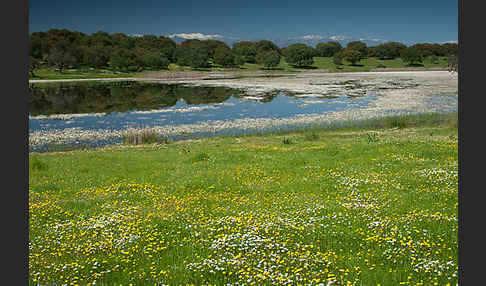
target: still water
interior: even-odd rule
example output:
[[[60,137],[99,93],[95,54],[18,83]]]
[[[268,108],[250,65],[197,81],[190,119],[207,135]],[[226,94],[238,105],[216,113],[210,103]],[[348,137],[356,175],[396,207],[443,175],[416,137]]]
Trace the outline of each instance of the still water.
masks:
[[[267,118],[280,119],[298,116],[361,108],[377,98],[375,94],[368,94],[358,97],[343,96],[335,97],[301,97],[295,94],[277,91],[257,97],[247,95],[241,90],[222,87],[200,87],[178,84],[145,83],[131,81],[127,82],[85,82],[29,84],[29,132],[47,132],[80,129],[88,132],[98,130],[122,130],[130,128],[143,128],[195,124],[211,121],[220,121],[250,118]],[[121,138],[114,140],[93,140],[90,144],[101,145],[121,143]],[[41,150],[43,146],[30,147],[30,151]]]
[[[259,97],[246,97],[242,91],[221,87],[196,87],[171,84],[130,83],[109,84],[89,86],[77,85],[46,87],[33,86],[30,90],[29,110],[30,114],[30,131],[53,129],[60,130],[66,128],[79,127],[85,129],[93,129],[108,128],[117,130],[129,127],[148,127],[179,124],[191,124],[209,120],[227,120],[243,118],[283,118],[303,114],[322,113],[322,112],[366,105],[373,97],[351,98],[347,97],[331,98],[318,98],[314,97],[300,98],[281,92],[277,92]]]

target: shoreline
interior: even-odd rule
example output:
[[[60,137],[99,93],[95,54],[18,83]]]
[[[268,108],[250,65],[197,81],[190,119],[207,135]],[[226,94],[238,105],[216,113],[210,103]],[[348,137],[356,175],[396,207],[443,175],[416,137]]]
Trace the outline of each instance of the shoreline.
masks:
[[[362,72],[340,73],[303,73],[293,76],[289,75],[285,77],[261,77],[229,79],[221,78],[210,80],[179,80],[180,83],[196,86],[221,86],[243,90],[247,96],[256,96],[277,90],[299,94],[301,96],[320,96],[331,93],[354,92],[358,91],[378,95],[367,106],[359,108],[349,108],[345,110],[328,112],[316,114],[305,114],[284,118],[251,118],[224,120],[212,120],[187,124],[159,125],[148,128],[127,128],[119,130],[102,129],[98,130],[87,130],[79,128],[57,130],[29,131],[29,146],[33,148],[54,143],[64,143],[86,141],[96,138],[100,139],[121,138],[127,133],[147,129],[153,129],[159,135],[169,137],[203,133],[221,133],[227,130],[258,130],[310,124],[324,124],[346,120],[362,120],[393,115],[415,114],[433,112],[457,111],[457,91],[458,87],[457,74],[453,74],[443,71],[396,71],[394,72]],[[159,82],[159,79],[150,78],[136,80],[152,82]]]
[[[411,68],[375,68],[369,71],[350,71],[336,72],[328,70],[315,70],[292,72],[291,71],[285,72],[276,70],[260,71],[165,71],[151,72],[147,74],[133,77],[101,78],[87,78],[65,79],[29,79],[28,83],[66,82],[87,81],[144,81],[148,80],[153,81],[166,81],[171,82],[193,80],[203,80],[228,79],[246,77],[288,76],[326,74],[363,74],[386,73],[409,72],[435,72],[440,71],[445,72],[449,72],[447,68]]]

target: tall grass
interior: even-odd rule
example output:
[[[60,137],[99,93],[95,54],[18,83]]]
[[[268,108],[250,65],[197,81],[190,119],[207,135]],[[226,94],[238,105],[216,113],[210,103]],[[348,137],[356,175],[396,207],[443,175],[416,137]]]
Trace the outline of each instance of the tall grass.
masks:
[[[155,143],[168,143],[168,138],[159,136],[154,130],[148,129],[144,129],[140,131],[132,131],[127,134],[123,137],[123,144],[130,145],[152,144]]]

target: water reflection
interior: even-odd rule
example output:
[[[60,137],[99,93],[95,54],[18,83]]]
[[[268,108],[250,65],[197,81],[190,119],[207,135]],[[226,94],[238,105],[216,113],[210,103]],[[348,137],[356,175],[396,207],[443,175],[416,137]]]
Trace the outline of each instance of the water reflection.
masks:
[[[205,87],[174,84],[146,83],[130,81],[126,82],[84,82],[31,84],[29,102],[29,151],[38,151],[48,149],[50,145],[81,146],[87,145],[99,146],[120,143],[125,131],[130,129],[155,128],[165,136],[183,136],[212,134],[230,132],[237,134],[251,130],[272,130],[286,124],[311,124],[314,117],[330,112],[338,112],[348,110],[358,110],[376,100],[376,95],[371,94],[359,97],[331,97],[327,98],[276,91],[250,96],[243,90],[221,87]]]
[[[182,99],[189,105],[221,103],[227,100],[232,96],[239,97],[243,95],[239,90],[222,87],[194,87],[174,84],[141,83],[132,81],[126,82],[92,82],[84,83],[29,84],[29,112],[30,116],[61,114],[98,113],[124,112],[136,110],[150,110],[175,106],[177,102]],[[271,95],[268,100],[272,99]]]

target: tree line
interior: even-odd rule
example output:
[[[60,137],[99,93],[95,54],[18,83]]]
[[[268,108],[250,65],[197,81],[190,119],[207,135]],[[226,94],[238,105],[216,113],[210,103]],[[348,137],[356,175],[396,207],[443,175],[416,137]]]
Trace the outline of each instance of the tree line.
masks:
[[[234,43],[232,47],[221,41],[211,39],[207,40],[189,39],[178,44],[168,37],[151,35],[132,36],[121,33],[110,34],[100,31],[90,35],[65,29],[52,29],[45,32],[34,32],[29,35],[29,45],[30,73],[34,76],[34,71],[41,66],[53,67],[62,72],[68,68],[84,68],[109,69],[114,71],[127,72],[167,69],[170,63],[197,68],[205,68],[217,65],[224,67],[238,67],[247,63],[261,64],[266,68],[271,68],[278,65],[283,56],[289,65],[297,67],[311,66],[314,62],[313,58],[317,56],[324,57],[332,57],[334,64],[341,66],[343,59],[355,65],[359,60],[369,57],[376,57],[380,59],[393,59],[399,57],[410,65],[421,63],[426,56],[436,61],[440,56],[446,56],[457,62],[458,45],[454,43],[437,44],[419,43],[409,47],[398,42],[391,42],[369,47],[363,42],[359,41],[349,42],[344,48],[340,43],[333,41],[317,44],[315,48],[301,43],[293,44],[281,49],[270,40],[250,41],[242,41]]]

